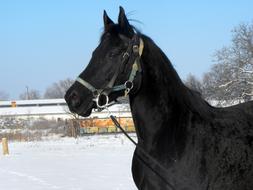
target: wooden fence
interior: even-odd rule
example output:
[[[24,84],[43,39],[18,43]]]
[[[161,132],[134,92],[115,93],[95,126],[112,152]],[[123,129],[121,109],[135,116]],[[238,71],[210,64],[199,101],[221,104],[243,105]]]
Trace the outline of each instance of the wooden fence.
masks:
[[[79,120],[80,130],[80,134],[87,134],[106,133],[115,133],[120,131],[115,127],[115,126],[113,122],[112,122],[110,118],[89,118],[87,119]],[[121,118],[117,118],[119,123],[127,132],[135,132],[135,130],[132,118],[128,117],[119,117]]]

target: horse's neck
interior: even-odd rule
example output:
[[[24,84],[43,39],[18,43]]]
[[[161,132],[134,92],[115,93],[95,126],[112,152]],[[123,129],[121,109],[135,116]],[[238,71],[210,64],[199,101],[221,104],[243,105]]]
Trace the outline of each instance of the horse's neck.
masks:
[[[139,142],[150,151],[163,142],[162,146],[175,147],[181,146],[184,136],[185,128],[180,129],[176,127],[185,127],[184,123],[190,116],[190,112],[185,104],[189,104],[190,100],[187,96],[190,92],[183,84],[175,71],[169,61],[159,48],[146,43],[142,57],[142,65],[143,69],[142,78],[142,84],[139,92],[135,95],[130,97],[130,104]]]

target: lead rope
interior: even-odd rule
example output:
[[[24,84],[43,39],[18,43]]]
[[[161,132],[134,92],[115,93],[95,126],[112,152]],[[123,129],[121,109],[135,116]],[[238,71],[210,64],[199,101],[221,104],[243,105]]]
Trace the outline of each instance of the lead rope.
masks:
[[[138,145],[128,134],[121,126],[115,117],[116,116],[110,115],[111,120],[112,120],[116,127],[120,129],[123,134],[139,149],[146,158],[141,156],[136,153],[136,154],[138,157],[146,166],[147,167],[158,176],[161,180],[167,184],[170,189],[175,190],[176,190],[173,185],[169,182],[167,180],[159,171],[155,170],[154,165],[153,168],[149,162],[151,161],[158,167],[160,171],[166,175],[166,169],[154,158],[147,153],[144,149],[139,146]],[[150,161],[148,160],[149,158],[150,160]]]

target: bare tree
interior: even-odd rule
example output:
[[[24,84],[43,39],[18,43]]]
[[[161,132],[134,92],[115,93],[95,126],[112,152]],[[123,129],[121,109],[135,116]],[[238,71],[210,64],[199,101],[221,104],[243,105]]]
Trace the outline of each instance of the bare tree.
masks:
[[[0,100],[8,100],[9,96],[6,92],[0,90]]]
[[[63,98],[68,88],[72,85],[74,81],[71,79],[68,78],[64,80],[61,80],[58,82],[53,83],[53,84],[46,89],[44,96],[44,98],[50,98],[48,99],[59,98]]]
[[[20,94],[19,97],[21,100],[25,100],[36,99],[40,99],[41,97],[40,92],[38,90],[32,89],[28,89],[27,87],[26,91]]]
[[[184,83],[185,83],[186,86],[193,90],[198,92],[202,94],[202,85],[201,81],[194,76],[195,75],[189,74],[186,79]]]

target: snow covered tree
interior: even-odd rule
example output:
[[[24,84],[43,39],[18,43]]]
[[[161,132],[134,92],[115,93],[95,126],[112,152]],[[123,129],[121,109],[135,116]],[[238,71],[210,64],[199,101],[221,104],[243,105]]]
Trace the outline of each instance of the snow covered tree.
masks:
[[[54,99],[55,98],[63,98],[67,90],[74,82],[72,79],[66,78],[68,79],[62,80],[61,80],[58,82],[53,83],[53,84],[46,89],[44,96],[44,98]]]
[[[226,100],[234,100],[234,99],[246,101],[253,100],[253,22],[250,24],[241,24],[232,31],[232,42],[230,46],[224,47],[216,52],[214,56],[216,64],[212,67],[210,72],[204,75],[203,82],[205,97],[208,97],[209,99]]]

